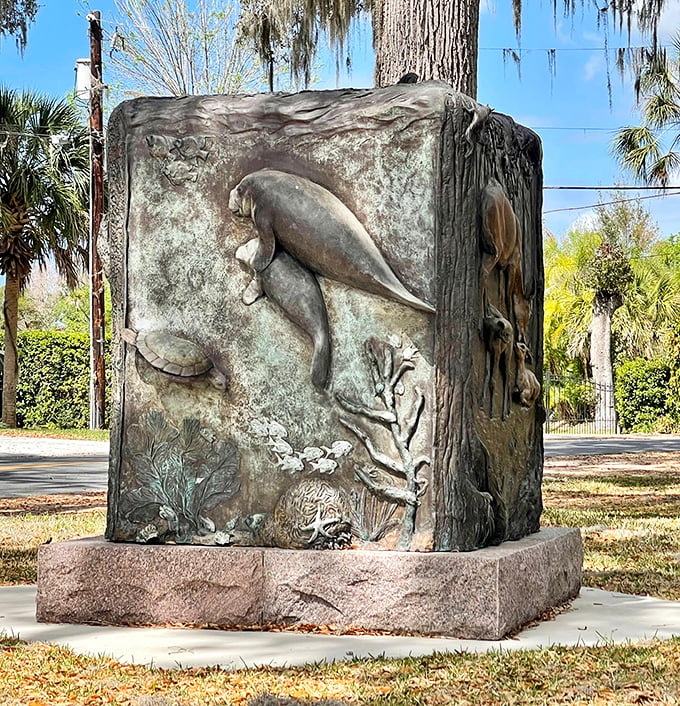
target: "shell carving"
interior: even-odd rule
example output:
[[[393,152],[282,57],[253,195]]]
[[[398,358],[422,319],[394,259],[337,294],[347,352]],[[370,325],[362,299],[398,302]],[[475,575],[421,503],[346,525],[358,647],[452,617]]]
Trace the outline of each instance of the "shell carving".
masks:
[[[245,521],[264,546],[273,546],[292,549],[317,548],[339,548],[351,544],[351,512],[348,500],[344,493],[324,479],[305,479],[289,488],[280,498],[272,514],[252,515]]]
[[[164,331],[137,332],[132,329],[127,328],[122,331],[122,338],[130,345],[153,367],[162,372],[187,382],[191,382],[198,379],[205,379],[218,390],[222,391],[226,390],[226,378],[220,371],[216,369],[212,360],[199,345],[192,341]]]

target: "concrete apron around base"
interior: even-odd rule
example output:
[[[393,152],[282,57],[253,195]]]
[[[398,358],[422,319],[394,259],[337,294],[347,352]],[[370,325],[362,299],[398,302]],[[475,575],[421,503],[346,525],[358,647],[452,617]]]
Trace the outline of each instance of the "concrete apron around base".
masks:
[[[383,631],[406,631],[429,635],[446,635],[469,639],[501,639],[504,635],[578,593],[581,578],[582,548],[579,529],[547,528],[521,540],[466,553],[284,550],[268,548],[228,548],[181,545],[143,545],[110,543],[98,537],[40,546],[38,561],[37,619],[41,622],[128,625],[186,624],[199,626],[320,625]]]

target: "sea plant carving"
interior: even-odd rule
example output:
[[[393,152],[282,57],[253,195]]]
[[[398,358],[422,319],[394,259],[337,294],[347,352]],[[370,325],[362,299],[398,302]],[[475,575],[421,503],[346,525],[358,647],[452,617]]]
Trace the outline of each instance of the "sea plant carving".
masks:
[[[209,140],[204,136],[189,136],[174,139],[167,136],[149,135],[146,139],[150,155],[162,163],[162,173],[173,185],[180,185],[187,181],[196,182],[198,175],[198,169],[201,162],[205,162],[210,152],[211,146]]]
[[[398,504],[380,501],[374,494],[370,493],[366,487],[362,487],[361,490],[353,489],[350,494],[350,499],[352,515],[352,531],[357,538],[364,542],[378,542],[399,525],[399,520],[394,517]]]
[[[137,534],[137,541],[173,541],[179,543],[190,543],[195,535],[205,538],[211,535],[217,544],[228,544],[229,525],[219,531],[207,513],[211,509],[234,496],[240,490],[240,454],[230,442],[216,439],[212,431],[201,427],[197,419],[185,418],[180,429],[169,424],[159,411],[151,411],[141,417],[138,423],[130,425],[127,431],[127,458],[139,487],[128,490],[122,496],[123,513],[131,523],[140,511],[155,511],[156,519],[142,527]]]
[[[399,460],[378,449],[365,429],[348,418],[341,418],[340,422],[358,438],[365,448],[374,466],[354,466],[356,478],[380,500],[405,507],[396,549],[409,550],[415,533],[416,517],[421,498],[427,490],[427,480],[419,476],[420,471],[431,462],[428,456],[413,456],[411,446],[425,406],[425,397],[419,389],[415,388],[415,402],[406,417],[398,400],[406,391],[402,379],[407,372],[415,369],[415,359],[418,355],[418,350],[410,346],[402,349],[394,345],[394,341],[381,342],[371,338],[366,341],[364,347],[374,387],[373,393],[381,402],[384,409],[377,409],[338,393],[335,398],[343,409],[358,417],[362,417],[369,423],[378,424],[389,431]]]
[[[275,456],[278,468],[291,474],[295,474],[306,470],[311,473],[315,472],[328,475],[332,474],[339,468],[339,460],[349,454],[353,449],[352,444],[344,440],[336,440],[329,446],[305,446],[301,451],[295,450],[288,440],[288,431],[284,426],[273,420],[264,418],[251,420],[250,431],[254,436],[265,439],[270,452]]]

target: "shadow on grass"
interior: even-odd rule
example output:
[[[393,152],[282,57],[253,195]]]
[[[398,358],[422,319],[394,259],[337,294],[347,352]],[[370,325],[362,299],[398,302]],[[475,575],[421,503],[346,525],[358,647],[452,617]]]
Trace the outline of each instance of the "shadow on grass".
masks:
[[[653,597],[667,600],[680,601],[679,575],[666,575],[660,572],[633,570],[609,570],[605,571],[583,570],[582,581],[584,586],[632,595]]]
[[[625,519],[673,519],[680,518],[680,494],[656,494],[652,493],[632,495],[612,494],[591,494],[581,491],[567,491],[548,487],[543,491],[546,508],[546,516],[563,516],[560,521],[572,526],[588,527],[603,522],[615,526]],[[574,517],[570,519],[569,514],[573,513]]]
[[[640,488],[661,489],[676,486],[680,484],[680,478],[676,475],[645,475],[644,473],[639,475],[623,476],[616,476],[601,478],[591,477],[592,480],[597,480],[598,482],[624,488]]]

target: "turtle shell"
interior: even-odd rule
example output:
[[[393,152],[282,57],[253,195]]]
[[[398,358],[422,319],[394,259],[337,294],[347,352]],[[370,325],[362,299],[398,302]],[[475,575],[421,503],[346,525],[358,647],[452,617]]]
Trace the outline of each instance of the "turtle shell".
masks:
[[[193,342],[163,331],[156,331],[143,334],[139,334],[136,343],[138,351],[152,366],[166,373],[182,377],[194,377],[207,372],[213,368],[213,363],[199,346]]]

